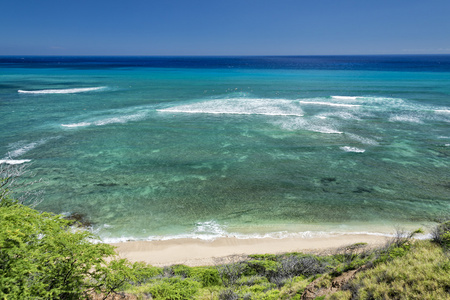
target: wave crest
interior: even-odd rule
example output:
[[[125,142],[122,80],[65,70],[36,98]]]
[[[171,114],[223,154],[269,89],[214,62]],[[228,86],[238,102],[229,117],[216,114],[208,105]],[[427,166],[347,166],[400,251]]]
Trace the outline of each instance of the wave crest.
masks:
[[[1,161],[0,159],[0,164],[5,164],[14,165],[26,163],[32,161],[29,159],[16,160],[10,159],[2,159]]]
[[[257,115],[280,116],[303,116],[303,110],[293,100],[281,99],[253,98],[222,98],[224,99],[210,100],[172,107],[163,109],[158,109],[159,112],[179,113],[202,114],[224,114],[247,115]]]
[[[147,114],[144,112],[140,112],[142,113],[138,113],[127,115],[123,115],[107,117],[104,118],[99,120],[86,122],[73,123],[69,124],[61,124],[62,127],[71,128],[84,127],[93,125],[98,126],[102,126],[110,124],[119,123],[123,124],[128,122],[131,121],[137,121],[142,119],[146,117]]]
[[[300,103],[310,105],[323,105],[328,106],[345,107],[358,107],[361,105],[351,104],[335,103],[331,102],[317,101],[305,101],[301,100]]]
[[[18,90],[18,93],[29,94],[68,94],[95,91],[107,88],[105,87],[90,87],[88,88],[81,88],[61,89],[55,89],[35,90]]]
[[[358,147],[342,146],[344,147],[340,147],[340,149],[346,152],[363,153],[365,152],[365,149],[357,148]]]

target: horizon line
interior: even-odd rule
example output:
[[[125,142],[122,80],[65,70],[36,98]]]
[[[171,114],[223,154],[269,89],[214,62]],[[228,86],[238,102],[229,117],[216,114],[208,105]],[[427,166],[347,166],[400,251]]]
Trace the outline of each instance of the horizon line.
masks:
[[[418,54],[402,54],[394,53],[392,54],[299,54],[301,55],[293,54],[276,54],[278,55],[268,54],[269,55],[259,54],[255,55],[249,54],[237,55],[239,54],[231,55],[220,55],[208,54],[200,55],[202,54],[176,55],[171,55],[151,54],[147,55],[127,54],[61,54],[63,55],[52,54],[0,54],[0,57],[317,57],[358,56],[449,56],[450,53],[440,53]]]

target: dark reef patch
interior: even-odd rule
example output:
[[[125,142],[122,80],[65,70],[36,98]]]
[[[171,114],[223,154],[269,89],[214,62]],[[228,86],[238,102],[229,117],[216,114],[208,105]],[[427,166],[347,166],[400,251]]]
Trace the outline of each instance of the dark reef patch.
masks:
[[[65,217],[68,220],[73,221],[77,223],[82,227],[89,227],[93,226],[93,223],[89,220],[85,214],[74,212],[76,213],[71,213],[69,216]]]

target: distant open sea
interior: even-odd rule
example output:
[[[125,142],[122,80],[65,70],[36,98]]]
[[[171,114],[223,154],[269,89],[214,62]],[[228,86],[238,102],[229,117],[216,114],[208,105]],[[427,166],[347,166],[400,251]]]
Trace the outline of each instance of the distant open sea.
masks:
[[[39,210],[67,214],[78,213],[94,224],[92,230],[105,241],[169,239],[183,237],[209,239],[223,236],[248,237],[305,237],[352,233],[388,234],[398,226],[415,229],[450,214],[450,55],[435,56],[313,56],[291,57],[0,57],[0,161],[9,164],[30,164],[29,168],[43,183],[31,187],[45,191]]]

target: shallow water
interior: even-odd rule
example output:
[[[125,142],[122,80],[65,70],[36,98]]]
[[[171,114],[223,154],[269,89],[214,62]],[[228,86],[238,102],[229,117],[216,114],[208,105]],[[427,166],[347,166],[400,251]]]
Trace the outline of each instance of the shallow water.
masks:
[[[0,58],[0,160],[9,163],[31,163],[30,169],[46,183],[36,187],[45,191],[44,201],[37,208],[58,213],[81,213],[94,224],[94,230],[106,240],[167,238],[176,237],[258,236],[317,235],[332,232],[360,232],[383,233],[392,231],[395,226],[417,227],[450,213],[449,173],[450,137],[450,56],[419,57],[365,57],[364,61],[356,57],[283,58],[54,58]]]

